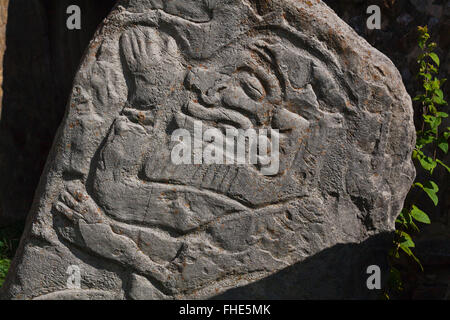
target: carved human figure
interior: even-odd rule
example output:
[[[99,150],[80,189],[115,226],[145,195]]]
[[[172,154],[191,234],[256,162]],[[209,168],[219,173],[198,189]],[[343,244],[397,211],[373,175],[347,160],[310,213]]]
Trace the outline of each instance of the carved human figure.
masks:
[[[336,117],[334,123],[339,126],[339,116],[322,111],[312,86],[311,78],[314,72],[324,72],[311,58],[304,56],[303,67],[307,76],[301,74],[294,86],[277,72],[283,51],[262,38],[245,47],[230,46],[206,64],[193,67],[187,65],[175,41],[171,36],[150,27],[133,27],[122,35],[120,47],[129,89],[128,103],[116,119],[100,151],[100,158],[92,175],[93,186],[90,196],[82,182],[69,181],[55,206],[55,210],[73,222],[74,229],[60,228],[59,232],[64,238],[101,256],[127,266],[142,279],[149,279],[157,294],[177,295],[175,288],[188,290],[230,271],[222,268],[223,261],[232,261],[239,272],[249,272],[264,269],[258,262],[244,263],[244,257],[265,255],[264,250],[245,249],[243,243],[256,245],[261,237],[255,227],[254,216],[267,215],[263,220],[268,225],[272,224],[273,217],[295,204],[304,187],[302,179],[294,180],[289,172],[301,147],[300,141],[313,132],[321,129],[320,120]],[[280,142],[280,171],[272,176],[263,176],[259,167],[231,165],[175,165],[170,161],[171,134],[177,127],[192,130],[195,121],[201,121],[207,128],[234,129],[278,129]],[[241,239],[236,239],[232,232],[223,234],[217,232],[217,224],[224,219],[230,219],[227,223],[231,226],[241,220]],[[233,184],[235,179],[242,179],[258,187],[252,193],[242,184]],[[203,233],[200,239],[190,239],[188,247],[186,239],[191,235]],[[322,85],[329,85],[328,78],[324,76]],[[205,249],[210,253],[209,257],[201,257]],[[191,273],[188,281],[183,276],[185,272]],[[272,258],[274,264],[285,264]],[[122,201],[116,201],[119,194]]]

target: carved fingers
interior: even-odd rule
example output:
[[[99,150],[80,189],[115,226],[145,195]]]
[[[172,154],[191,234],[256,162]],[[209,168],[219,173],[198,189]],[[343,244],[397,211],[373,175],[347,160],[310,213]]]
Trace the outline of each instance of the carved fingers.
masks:
[[[121,39],[121,49],[130,71],[137,73],[143,73],[148,72],[153,66],[160,66],[164,59],[172,58],[176,56],[178,51],[177,45],[174,39],[166,35],[161,34],[160,32],[153,28],[138,27],[129,30],[125,32]]]
[[[146,66],[149,62],[147,58],[148,58],[146,38],[140,30],[136,29],[131,29],[124,34],[121,39],[121,46],[124,56],[129,68],[133,72],[145,71]]]
[[[190,102],[187,106],[186,110],[188,114],[192,116],[197,119],[207,121],[215,121],[219,123],[230,124],[237,128],[247,129],[252,127],[251,121],[245,116],[238,112],[221,107],[215,108],[207,108],[198,103]]]
[[[101,215],[101,211],[92,199],[87,194],[84,187],[72,182],[69,182],[59,196],[58,200],[54,206],[54,209],[71,221],[76,222],[82,220],[89,224],[102,222]]]
[[[104,61],[97,61],[93,66],[91,73],[91,80],[93,91],[93,97],[98,101],[100,106],[106,106],[110,107],[111,103],[115,101],[120,100],[120,91],[121,93],[120,84],[120,74],[114,64]],[[96,102],[95,106],[99,105]]]

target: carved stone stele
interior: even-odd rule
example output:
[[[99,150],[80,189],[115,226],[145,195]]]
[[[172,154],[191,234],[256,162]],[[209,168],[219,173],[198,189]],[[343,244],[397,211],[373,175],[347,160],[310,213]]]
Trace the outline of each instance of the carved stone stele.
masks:
[[[92,40],[75,80],[66,115],[55,142],[37,193],[26,232],[3,292],[5,298],[26,299],[171,299],[222,297],[235,298],[360,298],[370,296],[363,276],[369,263],[382,264],[370,245],[382,234],[391,231],[415,174],[410,158],[415,138],[411,102],[393,63],[361,38],[320,1],[218,0],[129,0],[119,2]],[[173,133],[180,128],[193,132],[198,121],[207,129],[272,129],[279,134],[279,169],[276,174],[264,175],[262,165],[212,164],[174,164],[171,157]],[[74,274],[66,274],[70,265],[80,269],[80,288],[74,287]]]

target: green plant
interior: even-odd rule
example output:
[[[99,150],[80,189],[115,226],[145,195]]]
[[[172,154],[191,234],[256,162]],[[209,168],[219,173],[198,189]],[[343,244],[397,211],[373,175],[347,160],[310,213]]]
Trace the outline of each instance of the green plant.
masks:
[[[433,51],[436,47],[436,43],[428,43],[430,37],[427,26],[418,28],[419,35],[418,44],[422,52],[418,58],[419,70],[418,77],[422,83],[424,92],[413,99],[422,107],[422,122],[421,127],[417,132],[416,145],[412,156],[414,161],[431,177],[436,167],[441,164],[449,173],[450,168],[436,157],[438,149],[448,154],[448,141],[450,134],[449,126],[444,130],[440,130],[442,119],[449,117],[445,112],[439,111],[439,107],[447,104],[441,88],[446,79],[439,79],[435,76],[439,73],[440,59]],[[388,288],[384,296],[389,299],[391,294],[401,292],[404,288],[401,272],[394,265],[399,261],[402,253],[413,259],[423,272],[423,267],[420,261],[414,254],[412,250],[415,246],[411,233],[420,231],[415,222],[427,224],[431,223],[430,219],[426,213],[420,209],[414,201],[410,201],[402,210],[396,221],[396,229],[394,237],[394,246],[389,254],[391,267]],[[438,196],[439,186],[431,179],[425,182],[416,181],[410,190],[418,189],[426,194],[437,207],[439,200]]]
[[[8,227],[9,228],[0,229],[0,287],[2,286],[8,271],[10,267],[11,261],[14,255],[19,243],[22,232],[24,227],[22,223],[19,224]]]
[[[5,241],[0,240],[0,287],[2,286],[5,278],[10,266],[10,260],[7,256],[8,249]]]
[[[8,259],[0,259],[0,288],[3,284],[10,266],[10,260]]]

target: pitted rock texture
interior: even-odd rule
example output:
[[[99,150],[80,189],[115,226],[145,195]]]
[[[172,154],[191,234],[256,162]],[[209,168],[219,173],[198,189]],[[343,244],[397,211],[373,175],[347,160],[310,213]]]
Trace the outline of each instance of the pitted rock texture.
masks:
[[[365,254],[371,254],[370,250],[353,250],[356,246],[392,229],[415,174],[410,159],[415,136],[410,99],[393,64],[346,25],[323,2],[230,0],[216,1],[142,1],[128,0],[118,4],[95,36],[76,77],[70,102],[39,187],[26,232],[3,291],[3,297],[18,299],[165,299],[208,298],[231,294],[231,298],[290,297],[296,297],[361,298],[370,293],[351,289],[366,284],[349,281],[367,269]],[[266,176],[253,165],[175,165],[170,158],[172,133],[181,127],[192,131],[195,120],[210,128],[277,129],[280,133],[280,169],[278,175]],[[309,272],[316,283],[293,287],[286,272],[296,265]],[[81,268],[81,289],[68,289],[66,270],[71,264]],[[345,257],[342,282],[334,277],[341,257]],[[275,278],[279,284],[277,291],[268,283]],[[241,286],[249,289],[233,294]],[[323,288],[322,292],[313,291],[314,287]]]

